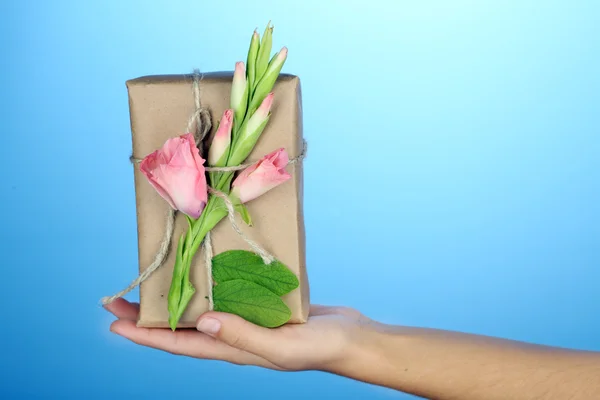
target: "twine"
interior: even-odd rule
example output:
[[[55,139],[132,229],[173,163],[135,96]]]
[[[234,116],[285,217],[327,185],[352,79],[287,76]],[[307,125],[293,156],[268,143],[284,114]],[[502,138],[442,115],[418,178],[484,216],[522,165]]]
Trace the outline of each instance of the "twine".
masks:
[[[214,308],[213,291],[213,283],[214,285],[212,274],[212,264],[213,252],[211,240],[211,235],[209,230],[206,235],[204,239],[203,246],[205,266],[208,289],[207,295],[209,303],[209,309],[211,312]]]
[[[101,304],[106,305],[111,303],[116,299],[124,296],[152,275],[157,269],[163,265],[169,254],[173,235],[176,212],[177,211],[169,207],[166,220],[164,235],[158,250],[154,258],[154,261],[126,288],[111,296],[108,296],[101,299]]]
[[[122,297],[138,286],[147,279],[159,268],[163,265],[169,255],[174,231],[175,219],[177,211],[169,207],[162,241],[152,263],[127,287],[114,295],[101,298],[101,304],[108,305],[118,298]],[[194,95],[195,110],[190,117],[188,121],[186,132],[192,132],[195,123],[194,135],[196,144],[202,157],[203,150],[201,145],[212,128],[212,124],[209,110],[201,106],[200,97],[200,82],[202,75],[195,69],[193,76],[193,83],[192,87]],[[268,265],[276,259],[265,249],[246,235],[238,225],[235,219],[235,209],[233,204],[226,194],[209,186],[208,192],[222,199],[227,209],[229,222],[234,230],[262,259]],[[214,309],[213,290],[212,265],[213,252],[210,232],[208,232],[203,240],[202,247],[204,254],[204,260],[206,268],[208,291],[209,311]],[[242,170],[255,163],[248,163],[237,166],[225,167],[204,167],[207,172],[230,172]],[[306,142],[303,142],[303,147],[301,153],[293,159],[289,160],[287,164],[296,164],[305,158],[307,149]],[[132,155],[129,160],[135,164],[140,163],[141,159],[136,158]]]
[[[234,205],[226,194],[210,187],[208,189],[210,193],[222,199],[226,206],[228,213],[228,217],[232,227],[239,236],[259,255],[260,255],[265,264],[270,264],[276,259],[257,243],[248,238],[243,232],[237,224],[235,220],[235,216]]]

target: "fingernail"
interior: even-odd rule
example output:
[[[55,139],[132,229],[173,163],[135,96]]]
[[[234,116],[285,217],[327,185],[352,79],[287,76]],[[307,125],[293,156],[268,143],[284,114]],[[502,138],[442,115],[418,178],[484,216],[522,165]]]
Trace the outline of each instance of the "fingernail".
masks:
[[[197,325],[197,330],[198,330],[204,333],[212,335],[217,334],[221,327],[221,322],[215,319],[206,317],[200,320]]]

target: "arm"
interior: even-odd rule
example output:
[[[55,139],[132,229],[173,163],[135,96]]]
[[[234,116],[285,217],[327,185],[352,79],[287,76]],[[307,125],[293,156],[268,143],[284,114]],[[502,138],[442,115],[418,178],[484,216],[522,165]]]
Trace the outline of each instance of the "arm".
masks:
[[[364,330],[355,351],[356,355],[335,369],[339,374],[433,399],[487,399],[588,399],[600,397],[600,354],[532,345],[523,343],[480,336],[430,329],[396,327],[373,323],[369,328]],[[377,368],[364,368],[363,365],[376,365]]]
[[[309,322],[303,325],[289,325],[276,329],[265,329],[249,323],[234,315],[210,312],[200,317],[197,331],[183,330],[173,332],[169,330],[136,328],[134,321],[137,317],[137,306],[120,299],[106,307],[120,319],[111,325],[111,330],[137,343],[174,353],[200,358],[222,360],[237,364],[250,364],[278,370],[321,370],[433,399],[491,400],[522,399],[588,399],[600,396],[600,354],[539,346],[486,337],[429,329],[390,326],[368,319],[356,311],[348,308],[312,306]]]

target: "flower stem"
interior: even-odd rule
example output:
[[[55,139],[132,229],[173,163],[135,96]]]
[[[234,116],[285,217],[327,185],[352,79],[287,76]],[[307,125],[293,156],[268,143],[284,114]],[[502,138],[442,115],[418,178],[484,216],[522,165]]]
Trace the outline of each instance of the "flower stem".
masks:
[[[190,226],[186,233],[180,238],[177,251],[177,255],[172,278],[171,285],[168,297],[169,325],[173,331],[177,325],[195,292],[195,289],[190,280],[191,265],[194,257],[200,245],[208,232],[214,228],[227,214],[227,210],[222,199],[211,194],[200,218],[194,221],[190,219]]]

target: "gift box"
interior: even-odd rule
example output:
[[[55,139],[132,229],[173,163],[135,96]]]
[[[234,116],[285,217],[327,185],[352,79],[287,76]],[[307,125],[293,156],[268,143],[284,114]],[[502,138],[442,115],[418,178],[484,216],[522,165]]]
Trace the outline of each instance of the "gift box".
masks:
[[[246,236],[258,243],[293,272],[298,279],[300,286],[281,298],[291,311],[290,323],[306,323],[309,311],[309,288],[305,260],[305,238],[302,203],[302,161],[287,166],[291,179],[246,205],[254,223],[249,227],[240,220],[239,225]],[[184,133],[190,117],[196,109],[192,75],[143,76],[127,82],[134,158],[141,158],[161,147],[165,141]],[[247,161],[252,162],[279,148],[284,148],[292,159],[303,153],[301,96],[300,79],[295,75],[281,74],[273,87],[274,99],[271,118]],[[163,239],[166,218],[170,205],[156,192],[135,164],[134,172],[138,236],[139,272],[143,272],[153,261]],[[188,227],[185,219],[180,212],[176,219],[169,255],[163,265],[140,284],[140,309],[138,327],[169,328],[167,299],[176,256],[177,240]],[[212,125],[211,136],[204,141],[204,147],[208,146],[217,126],[217,119],[229,105],[233,74],[226,72],[202,74],[198,82],[201,106],[210,110]],[[189,278],[197,290],[178,323],[177,328],[194,327],[198,317],[209,309],[209,284],[203,254],[201,249],[195,256]],[[210,232],[214,254],[240,249],[251,250],[234,230],[226,217]]]

